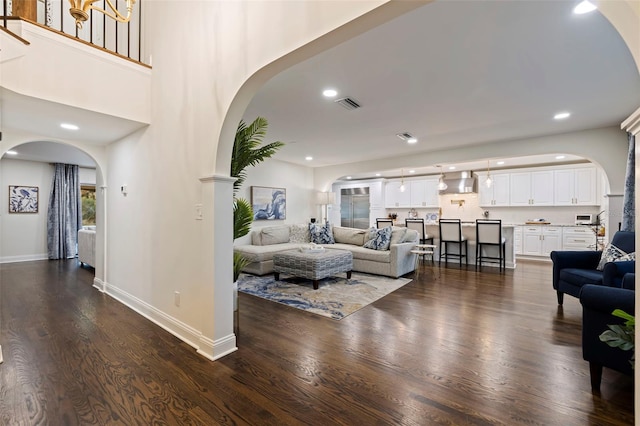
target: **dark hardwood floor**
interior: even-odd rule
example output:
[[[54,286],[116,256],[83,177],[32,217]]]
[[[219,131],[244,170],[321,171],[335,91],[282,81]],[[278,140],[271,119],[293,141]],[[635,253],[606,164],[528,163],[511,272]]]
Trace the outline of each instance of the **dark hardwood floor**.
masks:
[[[565,297],[564,309],[559,309],[551,286],[551,264],[519,262],[517,269],[501,275],[491,267],[478,274],[471,268],[424,266],[416,280],[339,322],[240,293],[238,351],[218,361],[209,362],[184,343],[116,301],[92,288],[93,271],[78,267],[76,261],[43,261],[0,265],[0,341],[5,360],[0,366],[0,425],[204,425],[227,424],[276,425],[633,425],[633,379],[605,369],[600,396],[590,391],[588,363],[581,356],[581,306],[576,298]]]

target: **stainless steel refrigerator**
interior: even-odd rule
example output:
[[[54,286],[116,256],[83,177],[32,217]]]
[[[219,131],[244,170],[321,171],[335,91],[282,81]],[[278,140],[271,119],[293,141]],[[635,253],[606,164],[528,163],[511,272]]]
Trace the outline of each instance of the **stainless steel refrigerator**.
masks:
[[[360,187],[358,188],[349,188],[341,189],[341,202],[340,206],[341,218],[341,226],[363,229],[369,228],[370,224],[370,214],[369,191],[369,187]]]

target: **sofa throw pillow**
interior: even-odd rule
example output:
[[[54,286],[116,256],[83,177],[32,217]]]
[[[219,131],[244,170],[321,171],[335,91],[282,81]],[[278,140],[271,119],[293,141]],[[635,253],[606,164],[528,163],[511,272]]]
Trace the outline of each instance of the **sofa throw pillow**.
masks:
[[[409,242],[413,242],[417,243],[419,240],[419,232],[413,229],[407,229],[406,233],[402,241],[400,242],[404,243]]]
[[[392,227],[392,230],[390,244],[397,244],[402,243],[407,232],[407,228],[405,227]]]
[[[262,228],[261,233],[261,241],[263,246],[269,245],[280,244],[289,242],[290,234],[290,230],[288,225],[283,225],[279,226],[275,226]]]
[[[377,250],[389,250],[390,243],[391,239],[392,229],[391,226],[377,230],[375,238],[369,240],[362,246],[365,248]]]
[[[335,244],[335,242],[332,231],[330,222],[326,222],[324,225],[313,223],[309,224],[310,238],[312,243],[321,244]]]
[[[614,260],[614,262],[629,261],[635,261],[635,252],[631,252],[633,253],[628,253],[624,255],[619,258]]]
[[[311,241],[310,236],[310,232],[309,227],[305,224],[292,224],[290,227],[290,232],[289,243],[308,243]]]
[[[377,228],[375,227],[370,227],[369,229],[365,230],[364,242],[366,243],[366,242],[375,238],[376,238],[377,234]]]
[[[367,234],[367,230],[344,227],[332,226],[334,239],[336,243],[340,243],[361,246],[365,243],[365,234]]]
[[[611,243],[609,243],[602,252],[600,261],[596,269],[602,271],[606,263],[615,261],[628,254]]]

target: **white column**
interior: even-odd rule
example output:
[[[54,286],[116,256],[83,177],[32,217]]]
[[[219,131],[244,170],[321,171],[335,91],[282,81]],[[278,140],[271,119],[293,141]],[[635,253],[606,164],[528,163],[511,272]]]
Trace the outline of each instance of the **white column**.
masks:
[[[214,360],[237,350],[236,343],[236,337],[233,331],[233,274],[232,270],[233,260],[233,183],[235,179],[222,176],[210,176],[201,179],[202,187],[202,232],[200,252],[201,256],[200,261],[203,268],[203,291],[201,298],[203,316],[201,329],[203,334],[200,339],[198,352],[209,359]]]

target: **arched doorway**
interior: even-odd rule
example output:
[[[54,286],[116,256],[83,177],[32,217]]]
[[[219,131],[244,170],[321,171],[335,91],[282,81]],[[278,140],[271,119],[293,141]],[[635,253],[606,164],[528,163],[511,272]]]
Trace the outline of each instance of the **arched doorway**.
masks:
[[[53,163],[75,164],[79,166],[79,183],[87,196],[84,204],[89,211],[84,212],[84,225],[95,227],[97,244],[94,253],[95,283],[103,282],[105,274],[104,259],[104,249],[106,222],[105,217],[105,200],[103,192],[104,184],[102,161],[99,150],[88,151],[80,146],[58,141],[16,141],[2,154],[0,172],[0,190],[4,193],[13,185],[21,185],[36,189],[38,193],[37,202],[37,210],[32,214],[9,214],[0,216],[0,230],[2,234],[0,252],[0,263],[47,259],[47,212],[53,174]],[[8,203],[9,197],[5,196],[2,203]],[[15,234],[15,229],[21,229],[20,235]]]

